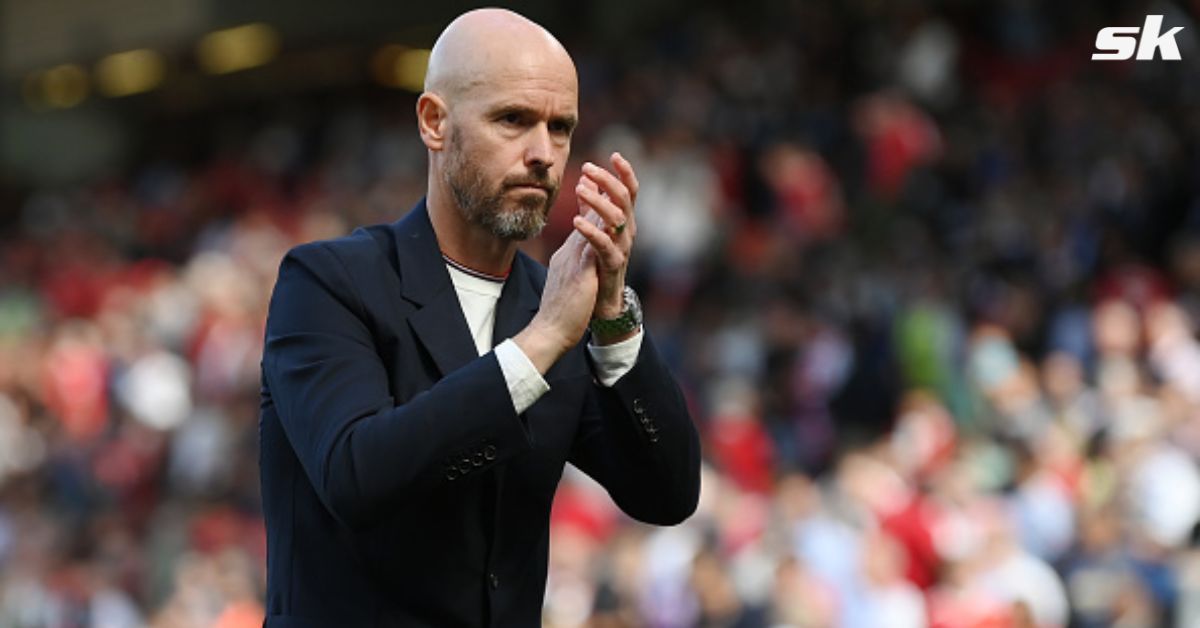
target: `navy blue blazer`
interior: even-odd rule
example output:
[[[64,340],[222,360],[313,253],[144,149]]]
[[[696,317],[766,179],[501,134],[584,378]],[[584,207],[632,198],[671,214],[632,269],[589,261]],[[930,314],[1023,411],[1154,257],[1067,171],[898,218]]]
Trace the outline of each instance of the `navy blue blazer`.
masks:
[[[695,511],[699,490],[700,441],[679,390],[647,333],[635,366],[610,389],[595,382],[584,340],[561,358],[544,376],[551,390],[519,416],[493,352],[478,356],[423,202],[397,223],[357,229],[350,236],[296,246],[282,261],[267,320],[260,419],[260,472],[268,544],[267,627],[357,626],[539,626],[547,570],[549,513],[557,484],[568,460],[602,484],[623,512],[643,522],[672,526]],[[547,270],[519,252],[497,306],[494,336],[496,344],[522,330],[538,308]]]

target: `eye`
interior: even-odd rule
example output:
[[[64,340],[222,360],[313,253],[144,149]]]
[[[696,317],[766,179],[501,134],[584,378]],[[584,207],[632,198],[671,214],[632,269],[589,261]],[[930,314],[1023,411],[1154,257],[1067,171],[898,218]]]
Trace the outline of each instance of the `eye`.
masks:
[[[561,121],[554,121],[549,124],[549,129],[552,133],[561,134],[570,134],[571,128],[569,124]]]
[[[516,112],[508,112],[503,114],[499,118],[500,122],[506,125],[515,126],[521,124],[522,120],[522,116]]]

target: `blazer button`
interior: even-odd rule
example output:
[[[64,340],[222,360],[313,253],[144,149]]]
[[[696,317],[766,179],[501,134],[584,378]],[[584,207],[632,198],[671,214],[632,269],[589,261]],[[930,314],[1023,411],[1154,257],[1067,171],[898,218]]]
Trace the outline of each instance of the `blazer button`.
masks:
[[[494,445],[489,444],[484,447],[483,452],[483,457],[488,461],[492,461],[496,459],[496,455],[497,451]]]
[[[457,467],[459,472],[464,475],[470,471],[472,467],[471,461],[468,457],[464,456],[459,462]]]
[[[635,398],[632,403],[634,413],[640,415],[646,411],[640,398]]]
[[[447,480],[452,481],[459,477],[456,469],[452,466],[447,468],[445,472],[445,476]]]
[[[488,580],[489,578],[489,584],[492,589],[495,590],[499,587],[499,580],[495,573],[489,573]]]
[[[484,462],[484,455],[482,451],[477,450],[473,453],[471,461],[474,467],[481,467]]]

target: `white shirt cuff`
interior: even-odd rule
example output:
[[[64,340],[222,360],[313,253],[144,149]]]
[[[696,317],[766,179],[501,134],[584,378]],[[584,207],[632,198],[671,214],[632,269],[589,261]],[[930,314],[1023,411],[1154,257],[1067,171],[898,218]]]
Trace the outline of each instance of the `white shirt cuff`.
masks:
[[[635,335],[625,340],[610,345],[598,346],[589,342],[588,349],[594,362],[596,379],[605,387],[611,387],[622,377],[632,369],[636,362],[639,354],[643,336],[643,331],[640,327]]]
[[[494,351],[507,384],[517,414],[523,413],[551,388],[520,347],[511,338],[505,340],[495,347]]]

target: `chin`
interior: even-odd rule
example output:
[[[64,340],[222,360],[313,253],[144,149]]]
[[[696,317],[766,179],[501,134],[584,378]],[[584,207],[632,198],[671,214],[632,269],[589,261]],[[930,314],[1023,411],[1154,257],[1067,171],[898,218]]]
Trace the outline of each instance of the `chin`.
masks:
[[[498,237],[509,240],[526,240],[537,237],[546,225],[546,214],[539,210],[537,214],[532,214],[535,210],[523,206],[519,206],[505,211],[502,216],[497,216],[490,228],[493,233]]]
[[[505,202],[503,212],[510,214],[535,212],[544,218],[548,217],[551,206],[551,198],[545,194],[540,192],[530,192],[516,195],[509,204]]]

